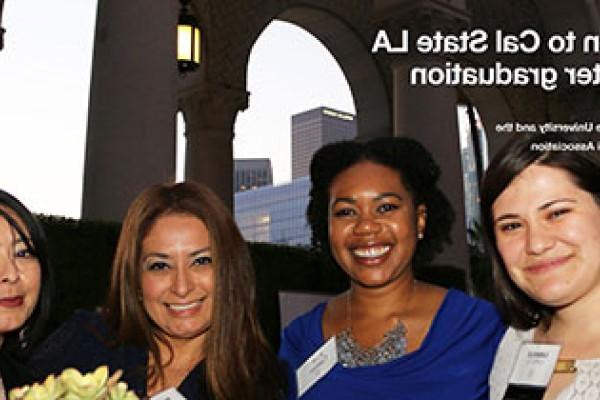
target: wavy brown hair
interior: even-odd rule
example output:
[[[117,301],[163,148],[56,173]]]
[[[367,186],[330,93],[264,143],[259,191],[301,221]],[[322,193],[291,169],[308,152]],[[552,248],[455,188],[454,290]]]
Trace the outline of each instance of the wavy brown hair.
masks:
[[[205,342],[206,366],[206,379],[213,396],[218,400],[248,399],[252,400],[278,398],[282,395],[282,376],[274,353],[268,345],[257,320],[255,304],[255,278],[248,248],[232,218],[229,211],[212,191],[203,185],[191,182],[155,185],[142,192],[132,203],[124,220],[112,268],[111,281],[106,308],[108,323],[116,335],[118,344],[132,344],[147,348],[156,363],[148,372],[148,380],[163,379],[164,368],[173,361],[173,352],[169,360],[161,360],[157,340],[170,347],[164,335],[148,316],[141,300],[141,255],[142,243],[156,220],[165,214],[178,213],[192,215],[202,220],[210,234],[215,270],[215,286],[211,325]]]

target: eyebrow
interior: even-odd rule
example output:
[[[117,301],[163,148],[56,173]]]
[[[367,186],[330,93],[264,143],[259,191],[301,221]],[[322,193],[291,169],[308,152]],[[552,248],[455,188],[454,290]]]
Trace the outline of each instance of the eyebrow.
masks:
[[[397,193],[393,192],[384,192],[374,197],[373,200],[378,201],[388,197],[393,197],[399,200],[399,201],[403,201],[404,199],[402,196]],[[336,205],[336,204],[341,202],[345,203],[356,204],[357,200],[353,198],[349,197],[338,197],[340,198],[336,198],[332,204],[332,206]]]
[[[558,203],[566,202],[569,203],[574,203],[578,202],[574,199],[570,198],[562,198],[558,199],[552,200],[542,204],[542,205],[537,208],[538,211],[543,211]],[[495,224],[502,221],[502,220],[518,218],[519,216],[520,215],[513,213],[509,213],[511,214],[504,214],[496,219],[494,221],[494,225]]]
[[[207,246],[205,247],[195,251],[190,254],[192,256],[196,256],[206,252],[211,251],[211,246]]]
[[[543,204],[539,207],[538,208],[539,211],[542,211],[554,205],[555,204],[565,202],[572,203],[576,203],[576,200],[571,198],[561,198],[559,199],[553,200]]]
[[[13,240],[13,246],[19,245],[20,244],[24,244],[29,251],[34,252],[35,252],[35,250],[33,246],[33,244],[30,237],[24,238],[17,232],[15,231],[16,234]]]
[[[157,252],[152,252],[145,254],[142,258],[144,261],[151,257],[155,257],[159,258],[168,259],[169,255],[165,253]],[[196,256],[209,251],[211,250],[211,246],[206,246],[206,247],[196,250],[190,253],[190,256]]]

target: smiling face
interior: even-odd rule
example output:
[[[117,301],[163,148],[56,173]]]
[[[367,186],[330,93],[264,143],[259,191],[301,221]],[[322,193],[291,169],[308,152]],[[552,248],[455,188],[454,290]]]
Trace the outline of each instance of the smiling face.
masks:
[[[407,276],[412,280],[411,263],[416,248],[418,232],[425,232],[425,208],[422,204],[415,210],[412,194],[405,187],[398,172],[385,166],[368,161],[364,161],[354,165],[339,174],[333,181],[330,187],[329,220],[329,236],[331,249],[334,257],[355,284],[366,287],[383,287],[395,281],[402,276]]]
[[[589,295],[600,296],[600,208],[591,194],[577,186],[568,172],[558,168],[533,164],[517,176],[495,201],[492,208],[497,247],[510,277],[521,289],[538,302],[555,307],[566,306]]]
[[[141,264],[141,285],[144,308],[152,320],[169,339],[202,339],[210,327],[213,303],[214,273],[210,235],[204,223],[196,217],[188,214],[164,214],[156,220],[142,243]]]
[[[0,335],[19,329],[33,313],[40,293],[41,279],[41,267],[37,259],[28,249],[24,241],[13,226],[5,219],[0,216]],[[6,212],[18,223],[21,230],[27,232],[25,226],[12,210],[1,208]]]

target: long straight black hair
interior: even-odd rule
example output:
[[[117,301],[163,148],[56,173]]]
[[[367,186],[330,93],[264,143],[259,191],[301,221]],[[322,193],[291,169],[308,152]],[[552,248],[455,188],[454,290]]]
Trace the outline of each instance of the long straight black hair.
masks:
[[[40,339],[50,314],[51,302],[51,295],[53,291],[53,276],[48,256],[46,236],[38,219],[16,198],[7,192],[0,189],[0,218],[5,219],[21,238],[32,255],[36,257],[40,265],[41,273],[41,286],[38,301],[31,315],[22,327],[15,331],[5,334],[4,341],[0,351],[10,354],[14,357],[22,359],[26,358],[31,350]],[[17,222],[11,213],[21,221],[22,225]]]

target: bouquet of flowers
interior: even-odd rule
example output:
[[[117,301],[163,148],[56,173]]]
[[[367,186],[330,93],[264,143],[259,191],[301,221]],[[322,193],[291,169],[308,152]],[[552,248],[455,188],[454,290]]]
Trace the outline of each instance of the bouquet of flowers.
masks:
[[[9,396],[9,400],[126,400],[139,400],[137,396],[127,388],[127,384],[119,381],[122,375],[122,370],[115,372],[112,376],[108,377],[108,367],[104,366],[100,366],[93,372],[83,375],[75,369],[71,368],[64,370],[57,378],[53,375],[48,376],[43,383],[34,383],[33,385],[16,388],[10,391]]]

